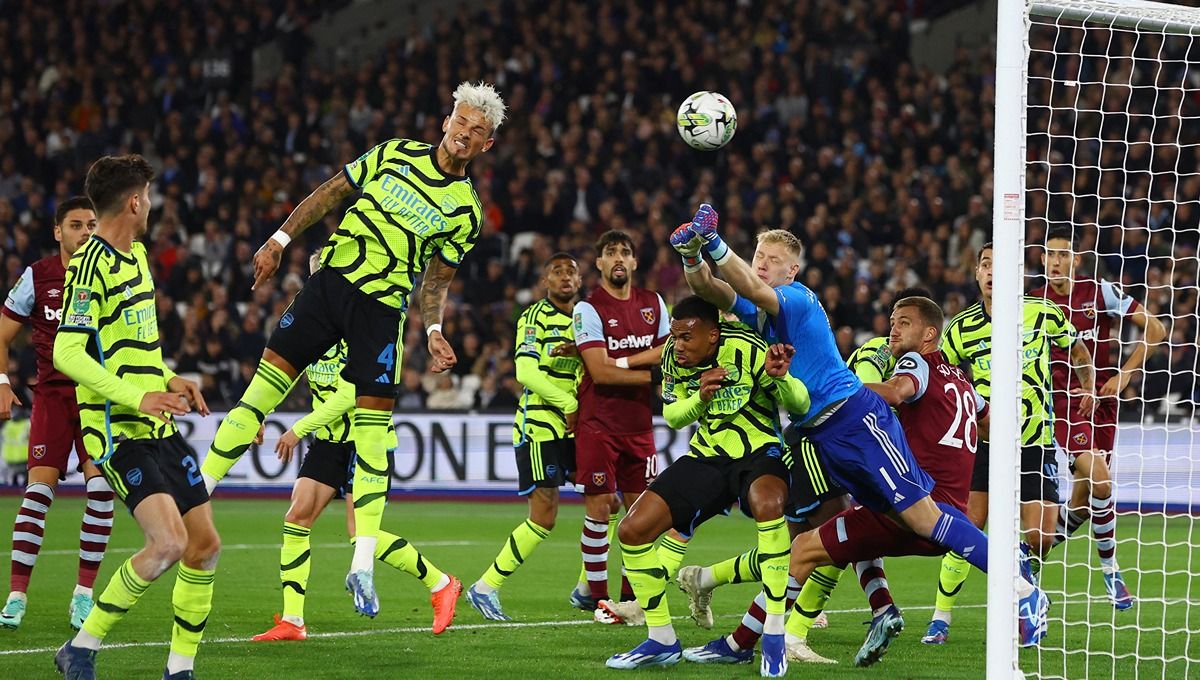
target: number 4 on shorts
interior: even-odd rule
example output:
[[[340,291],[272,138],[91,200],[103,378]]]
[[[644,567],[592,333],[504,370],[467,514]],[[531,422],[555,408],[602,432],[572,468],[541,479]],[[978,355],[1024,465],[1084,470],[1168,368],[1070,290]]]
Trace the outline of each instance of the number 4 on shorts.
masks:
[[[395,357],[396,347],[394,343],[389,343],[378,356],[377,362],[384,367],[384,372],[376,380],[376,382],[389,384],[394,382],[393,377],[393,368],[395,364]]]

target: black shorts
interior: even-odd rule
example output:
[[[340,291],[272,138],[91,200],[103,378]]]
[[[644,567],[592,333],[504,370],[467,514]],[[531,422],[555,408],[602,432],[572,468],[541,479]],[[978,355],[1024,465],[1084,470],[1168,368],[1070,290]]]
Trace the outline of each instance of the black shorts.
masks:
[[[352,494],[356,460],[356,451],[353,442],[340,443],[314,438],[302,462],[298,477],[308,478],[334,489],[338,498]],[[387,451],[388,475],[394,467],[394,449]]]
[[[575,439],[561,439],[541,442],[529,441],[515,447],[516,461],[518,475],[519,495],[531,494],[535,488],[558,488],[567,481],[573,479],[575,470]]]
[[[845,496],[847,492],[845,488],[837,484],[828,473],[827,466],[814,445],[807,438],[798,437],[794,427],[790,426],[785,431],[785,440],[791,447],[792,464],[788,506],[784,512],[790,521],[800,522],[827,501]]]
[[[315,362],[340,340],[347,342],[347,361],[342,375],[354,385],[359,396],[395,398],[402,360],[404,313],[363,293],[341,275],[331,270],[323,269],[312,275],[281,317],[266,346],[299,369]]]
[[[338,497],[345,495],[352,488],[355,453],[355,448],[352,442],[339,443],[320,439],[313,439],[309,447],[299,470],[298,477],[311,479],[336,490]]]
[[[705,458],[689,455],[679,458],[658,475],[648,488],[664,499],[670,509],[673,528],[685,537],[690,538],[698,526],[714,516],[728,513],[733,502],[739,502],[744,513],[750,515],[748,495],[751,484],[761,476],[772,475],[787,483],[790,475],[787,466],[783,461],[778,447],[773,446],[736,459],[720,457]]]
[[[135,439],[118,442],[111,457],[98,466],[110,485],[131,513],[148,496],[158,493],[166,493],[173,498],[181,516],[191,510],[209,501],[196,453],[177,432],[163,439]]]
[[[1020,498],[1022,502],[1043,501],[1058,502],[1059,498],[1057,460],[1052,446],[1033,445],[1022,447],[1021,454],[1021,465]],[[988,493],[990,443],[980,440],[976,454],[970,491]]]

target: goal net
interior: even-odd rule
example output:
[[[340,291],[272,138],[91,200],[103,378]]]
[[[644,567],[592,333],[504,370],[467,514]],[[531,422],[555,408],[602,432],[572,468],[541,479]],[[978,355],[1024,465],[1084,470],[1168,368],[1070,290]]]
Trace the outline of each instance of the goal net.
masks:
[[[1027,338],[1016,333],[1036,297],[1056,302],[1075,327],[1069,350],[1055,352],[1043,404],[1054,420],[1056,466],[1023,472],[1058,482],[1059,504],[1052,532],[1016,504],[1022,484],[1015,465],[1003,471],[1002,498],[991,498],[993,549],[1014,566],[1000,575],[1013,579],[1021,561],[1017,541],[1053,546],[1032,566],[1051,603],[1047,635],[1037,648],[1016,650],[1012,595],[998,592],[1013,583],[989,584],[989,677],[1011,677],[1015,669],[1037,678],[1200,678],[1200,531],[1193,515],[1200,510],[1200,383],[1197,379],[1197,249],[1200,215],[1200,8],[1137,1],[1024,2],[1000,2],[998,41],[994,358],[1010,370],[994,367],[994,400],[1019,398]],[[993,426],[992,463],[1018,460],[1023,430],[1028,440],[1028,403],[999,411]],[[1071,394],[1090,370],[1080,370],[1078,348],[1086,347],[1095,368],[1096,409],[1089,413],[1085,401]],[[1032,329],[1054,344],[1052,322]],[[1004,72],[1006,67],[1020,66],[1019,88]],[[1018,41],[1006,40],[1005,24],[1018,30]]]

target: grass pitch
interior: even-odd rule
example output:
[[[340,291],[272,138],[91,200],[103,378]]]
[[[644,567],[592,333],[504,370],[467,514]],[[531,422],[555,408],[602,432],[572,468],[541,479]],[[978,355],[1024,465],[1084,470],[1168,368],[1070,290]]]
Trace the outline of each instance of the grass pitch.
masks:
[[[603,667],[608,655],[631,648],[645,638],[643,628],[600,626],[565,603],[579,572],[580,505],[563,505],[557,528],[502,590],[504,608],[516,621],[510,624],[486,622],[461,598],[454,626],[440,637],[431,635],[428,595],[416,580],[378,563],[376,580],[383,611],[374,621],[357,616],[342,585],[350,556],[342,505],[331,505],[313,531],[313,564],[306,611],[310,639],[301,643],[251,643],[248,638],[268,628],[281,605],[277,552],[286,501],[218,498],[213,507],[224,544],[213,608],[196,668],[201,678],[345,678],[421,676],[427,678],[571,678],[618,674]],[[1190,518],[1120,516],[1119,527],[1121,563],[1139,602],[1134,611],[1115,613],[1105,600],[1099,573],[1091,543],[1081,535],[1057,551],[1042,573],[1054,601],[1050,634],[1042,651],[1021,651],[1023,670],[1044,677],[1185,677],[1197,671],[1196,615],[1189,571],[1200,562],[1200,535]],[[856,669],[851,664],[869,618],[861,592],[848,576],[830,601],[830,628],[814,631],[809,642],[820,653],[840,660],[838,666],[791,666],[794,677],[981,678],[984,672],[984,579],[975,574],[962,589],[949,644],[935,649],[919,644],[931,610],[939,564],[934,558],[888,559],[888,579],[908,627],[876,668]],[[32,579],[29,611],[19,631],[0,630],[0,678],[54,678],[52,651],[71,635],[65,614],[75,577],[82,498],[58,498],[49,515],[45,545]],[[392,502],[383,525],[410,540],[435,564],[471,584],[489,564],[507,534],[526,514],[521,503],[446,502]],[[167,572],[113,632],[97,659],[100,677],[158,678],[165,664],[171,628],[170,593],[175,574]],[[668,591],[676,628],[685,646],[699,645],[733,628],[758,587],[745,584],[719,589],[714,599],[715,630],[700,630],[687,618],[686,599],[673,585]],[[754,523],[736,516],[707,523],[692,544],[684,564],[705,564],[742,552],[754,539]],[[118,565],[141,545],[133,517],[119,510],[111,546],[97,584],[98,593]],[[640,672],[657,678],[757,678],[755,665],[710,667],[690,664]],[[6,564],[17,497],[0,497],[0,550]]]

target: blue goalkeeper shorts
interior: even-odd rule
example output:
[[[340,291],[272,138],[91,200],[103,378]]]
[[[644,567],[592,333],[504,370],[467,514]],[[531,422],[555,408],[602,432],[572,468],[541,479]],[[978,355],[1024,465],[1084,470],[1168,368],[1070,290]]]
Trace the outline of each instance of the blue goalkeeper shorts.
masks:
[[[885,512],[890,509],[901,512],[931,493],[935,482],[918,464],[906,440],[898,419],[886,403],[875,392],[864,386],[847,400],[824,423],[805,430],[805,434],[818,449],[836,483],[844,487],[858,503],[878,512]]]

